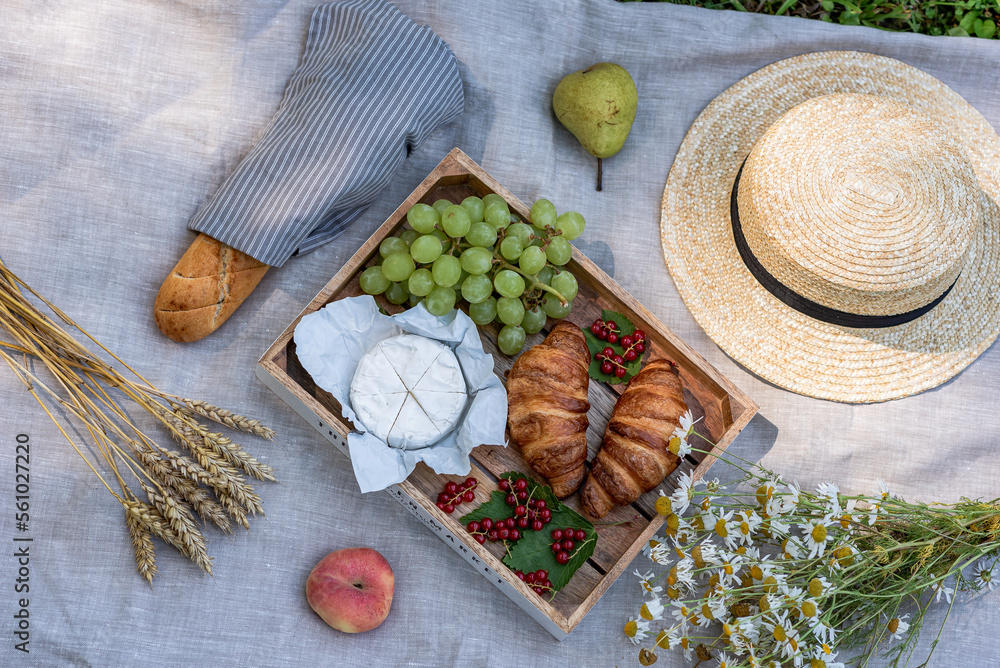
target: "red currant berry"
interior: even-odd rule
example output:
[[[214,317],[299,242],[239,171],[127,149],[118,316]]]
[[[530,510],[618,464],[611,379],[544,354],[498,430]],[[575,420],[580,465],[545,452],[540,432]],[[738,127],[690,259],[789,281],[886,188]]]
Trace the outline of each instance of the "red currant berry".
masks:
[[[617,343],[619,338],[617,334],[614,332],[609,332],[606,339],[609,343],[613,344]]]
[[[526,478],[519,478],[514,484],[514,486],[517,491],[521,491],[526,490],[528,484]]]
[[[481,533],[480,533],[473,535],[474,539],[479,543],[482,544],[484,543],[486,539],[486,535]]]
[[[631,362],[635,360],[637,356],[635,349],[630,349],[625,352],[623,357],[625,361]]]
[[[562,542],[562,546],[563,550],[567,551],[571,551],[575,547],[575,543],[573,540],[564,538]]]
[[[451,497],[445,492],[440,492],[437,497],[437,503],[442,503],[440,504],[447,503]]]
[[[510,537],[510,529],[504,527],[498,531],[498,535],[500,539],[505,540]]]
[[[526,583],[530,584],[535,582],[535,572],[530,572],[523,575],[523,579]]]
[[[499,540],[499,535],[497,530],[493,529],[487,533],[487,537],[491,542],[495,542]]]
[[[632,337],[634,341],[644,341],[646,336],[643,330],[638,329],[633,332]]]
[[[487,517],[481,520],[480,523],[481,530],[487,532],[493,527],[493,523],[492,519]]]
[[[508,491],[511,489],[510,482],[506,479],[502,479],[498,482],[498,486],[501,490]]]
[[[444,504],[442,508],[441,508],[445,513],[449,514],[453,513],[455,509],[453,505],[449,503],[448,504]]]
[[[624,361],[623,357],[619,355],[615,355],[612,359],[613,363],[618,366],[622,365]]]
[[[575,533],[575,537],[577,541],[584,541],[587,537],[587,532],[583,529],[578,529]]]
[[[517,505],[514,510],[515,516],[519,517],[523,517],[527,512],[526,506],[522,505]]]
[[[543,588],[550,589],[552,588],[552,584],[550,580],[549,579],[545,579],[542,583],[541,585]]]
[[[615,373],[616,377],[621,378],[623,378],[626,374],[626,370],[624,367],[620,367],[615,369]]]
[[[636,353],[641,354],[645,351],[645,344],[641,341],[635,344],[634,343],[633,349]]]
[[[515,541],[519,540],[521,536],[520,530],[516,528],[510,530],[510,535],[509,533],[510,540]]]
[[[538,586],[534,586],[536,587],[532,587],[532,589],[536,594],[541,595],[544,593],[544,589]]]
[[[562,543],[558,541],[555,541],[551,546],[552,551],[557,553],[558,552],[562,550]]]
[[[633,344],[633,338],[628,335],[624,335],[620,340],[621,346],[625,348],[630,348]]]
[[[548,577],[548,573],[545,569],[541,569],[535,572],[536,581],[540,581],[545,579]]]
[[[454,495],[458,490],[458,485],[453,481],[449,481],[445,486],[445,491],[449,494]]]
[[[608,358],[613,357],[614,353],[615,354],[614,350],[610,347],[605,347],[601,353],[601,356]]]
[[[605,321],[605,326],[608,330],[613,331],[619,331],[618,325],[617,325],[616,321],[612,320]]]
[[[560,529],[555,529],[551,531],[551,535],[554,541],[560,541],[563,536],[563,531]]]
[[[467,528],[468,533],[475,533],[479,532],[480,528],[480,524],[476,521],[472,521],[468,523]]]
[[[591,325],[590,329],[591,333],[595,335],[595,336],[599,334],[602,328],[600,324],[596,322]]]
[[[471,489],[474,488],[478,485],[478,480],[474,477],[470,477],[466,479],[465,484],[466,487]]]
[[[531,526],[532,530],[537,531],[541,531],[544,527],[544,523],[541,519],[536,519],[531,522]]]
[[[597,338],[601,340],[607,340],[608,338],[608,333],[606,330],[602,329],[597,333],[596,334]]]
[[[607,361],[603,361],[600,367],[602,373],[607,374],[611,374],[614,368],[611,362]]]
[[[439,501],[435,503],[437,504],[436,505],[439,509],[444,510],[445,505],[447,504],[443,503],[445,502]]]
[[[512,517],[505,519],[504,524],[508,529],[513,528],[516,524],[516,519]]]
[[[462,498],[465,502],[470,503],[475,500],[475,495],[473,491],[469,490],[462,495]]]
[[[521,571],[515,571],[515,575],[521,580],[524,581],[526,580],[526,574]]]
[[[522,529],[528,528],[532,521],[526,517],[520,517],[517,521],[517,526]]]
[[[535,502],[535,508],[539,510],[542,510],[546,508],[547,504],[544,499],[540,499]]]
[[[515,494],[508,494],[505,498],[505,503],[510,506],[514,506],[517,505],[517,499]]]
[[[555,555],[556,562],[563,565],[569,562],[570,558],[569,552],[561,551]]]
[[[551,510],[547,508],[540,511],[540,517],[542,520],[548,522],[551,518]]]
[[[528,496],[528,495],[527,491],[519,491],[516,495],[516,500],[520,502],[523,502],[527,500]]]

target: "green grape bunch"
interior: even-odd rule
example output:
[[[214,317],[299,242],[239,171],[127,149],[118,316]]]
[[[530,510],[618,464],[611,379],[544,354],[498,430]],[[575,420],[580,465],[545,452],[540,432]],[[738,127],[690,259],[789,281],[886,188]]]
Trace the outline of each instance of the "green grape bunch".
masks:
[[[378,263],[360,274],[360,288],[369,295],[383,294],[392,304],[414,306],[422,302],[430,313],[440,316],[449,313],[461,299],[467,304],[469,317],[480,326],[496,321],[500,327],[497,343],[502,353],[513,356],[522,349],[527,335],[541,331],[548,317],[562,318],[569,314],[579,286],[573,274],[564,268],[573,255],[570,242],[584,233],[585,221],[580,213],[569,211],[559,214],[550,200],[540,199],[532,204],[528,222],[510,212],[508,202],[493,192],[483,197],[471,196],[457,204],[445,199],[413,205],[406,214],[408,227],[380,242]]]

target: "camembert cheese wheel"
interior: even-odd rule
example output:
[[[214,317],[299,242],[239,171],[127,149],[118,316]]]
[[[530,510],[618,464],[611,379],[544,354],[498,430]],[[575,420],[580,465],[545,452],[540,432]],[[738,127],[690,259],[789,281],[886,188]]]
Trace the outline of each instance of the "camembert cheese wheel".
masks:
[[[467,389],[460,365],[453,351],[443,343],[417,335],[405,334],[381,341],[360,359],[350,387],[351,404],[359,420],[369,432],[392,447],[404,449],[417,449],[434,444],[453,429],[460,418],[468,400]]]

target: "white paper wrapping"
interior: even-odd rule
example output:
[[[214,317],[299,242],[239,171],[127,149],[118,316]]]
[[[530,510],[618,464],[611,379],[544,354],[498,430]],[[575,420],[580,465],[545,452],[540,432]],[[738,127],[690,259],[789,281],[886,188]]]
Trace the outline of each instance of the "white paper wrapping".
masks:
[[[356,430],[348,435],[348,444],[355,475],[362,492],[377,491],[404,480],[421,460],[439,474],[467,475],[471,468],[468,454],[479,444],[503,444],[507,411],[506,390],[493,372],[493,357],[483,350],[476,326],[466,314],[457,310],[446,316],[432,316],[421,304],[395,316],[382,315],[371,296],[340,299],[303,318],[296,327],[294,338],[298,359],[317,384],[336,398],[343,408],[343,416],[355,425]],[[458,358],[469,393],[469,402],[455,429],[433,445],[413,450],[395,449],[365,429],[351,405],[350,386],[360,359],[381,341],[404,333],[410,333],[436,340],[450,347]]]

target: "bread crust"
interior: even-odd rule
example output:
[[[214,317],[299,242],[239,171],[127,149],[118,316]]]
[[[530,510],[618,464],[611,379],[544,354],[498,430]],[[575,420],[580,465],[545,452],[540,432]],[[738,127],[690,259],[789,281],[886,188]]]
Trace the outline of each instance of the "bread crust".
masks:
[[[154,302],[154,318],[160,331],[170,339],[180,342],[193,342],[205,337],[220,327],[253,291],[270,267],[221,242],[201,233],[182,256],[163,283]]]
[[[511,439],[519,446],[526,461],[533,470],[546,477],[557,497],[564,498],[576,490],[583,480],[587,450],[586,433],[589,423],[587,416],[590,354],[581,330],[571,323],[561,320],[553,329],[544,341],[523,353],[514,364],[508,376],[508,423]]]
[[[649,361],[630,382],[616,403],[606,429],[601,448],[592,462],[591,469],[581,491],[583,509],[594,518],[604,517],[615,505],[628,505],[657,486],[679,465],[680,459],[667,449],[673,432],[680,424],[680,418],[687,410],[680,381],[671,363],[661,358]]]

